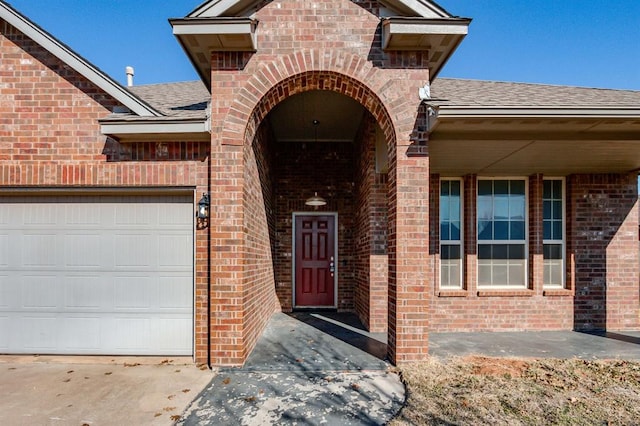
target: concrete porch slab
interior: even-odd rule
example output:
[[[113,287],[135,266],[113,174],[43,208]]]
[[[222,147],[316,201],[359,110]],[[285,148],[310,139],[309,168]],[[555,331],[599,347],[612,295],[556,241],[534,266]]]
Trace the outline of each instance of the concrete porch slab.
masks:
[[[490,332],[468,333],[430,333],[429,338],[429,354],[437,357],[460,356],[473,354],[497,357],[569,358],[594,359],[617,359],[640,360],[640,331],[596,332],[550,331],[541,331],[537,332]]]

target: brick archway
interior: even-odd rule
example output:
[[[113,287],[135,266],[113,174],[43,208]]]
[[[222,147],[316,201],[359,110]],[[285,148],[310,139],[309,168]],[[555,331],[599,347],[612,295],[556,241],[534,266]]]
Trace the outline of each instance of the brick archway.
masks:
[[[369,62],[356,55],[342,52],[325,52],[317,50],[299,52],[281,57],[260,67],[246,83],[235,98],[227,113],[224,123],[221,138],[221,145],[235,145],[251,143],[259,125],[266,116],[278,103],[295,94],[313,90],[330,90],[352,98],[358,102],[372,114],[382,129],[388,143],[395,142],[397,133],[392,118],[392,108],[388,107],[401,96],[389,88],[387,77],[380,75],[381,70],[372,66]]]

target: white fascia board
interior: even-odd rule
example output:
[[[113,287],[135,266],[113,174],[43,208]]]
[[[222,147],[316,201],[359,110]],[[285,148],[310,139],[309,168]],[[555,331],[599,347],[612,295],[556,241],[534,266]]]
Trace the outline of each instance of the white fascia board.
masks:
[[[468,35],[468,22],[459,21],[445,22],[440,21],[434,22],[403,20],[395,20],[392,18],[384,20],[384,25],[389,27],[390,34],[408,34],[443,35]]]
[[[537,107],[533,108],[519,107],[463,107],[437,106],[438,114],[438,118],[541,118],[630,118],[635,119],[640,118],[640,108],[598,107],[590,108],[568,107]]]
[[[85,77],[98,87],[113,97],[139,116],[161,116],[163,115],[135,96],[108,76],[99,70],[58,40],[5,3],[0,0],[0,17],[30,38],[60,60]]]
[[[172,22],[174,35],[204,35],[227,34],[252,34],[252,27],[253,23],[249,20],[235,21],[193,22],[176,20]]]
[[[145,122],[116,121],[100,122],[101,133],[105,135],[134,134],[144,135],[145,134],[172,134],[201,133],[210,132],[209,120],[190,121],[189,122],[181,121],[143,121]]]

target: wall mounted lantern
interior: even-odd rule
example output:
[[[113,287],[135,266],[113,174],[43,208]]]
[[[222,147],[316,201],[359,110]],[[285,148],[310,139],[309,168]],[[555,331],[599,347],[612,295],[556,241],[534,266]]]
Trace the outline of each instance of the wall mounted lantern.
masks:
[[[210,205],[209,194],[203,192],[202,198],[198,201],[196,216],[198,224],[198,228],[202,229],[208,226],[209,218],[209,211]]]

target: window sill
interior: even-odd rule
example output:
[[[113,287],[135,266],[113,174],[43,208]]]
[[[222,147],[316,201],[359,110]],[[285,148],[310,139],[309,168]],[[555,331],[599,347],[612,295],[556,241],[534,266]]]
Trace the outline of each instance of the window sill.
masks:
[[[564,289],[558,288],[556,289],[547,289],[543,290],[543,296],[553,297],[556,296],[572,296],[574,295],[573,291],[569,289]]]
[[[492,289],[490,290],[479,290],[476,294],[480,297],[493,297],[497,296],[502,297],[529,297],[534,296],[534,291],[530,289]]]
[[[437,296],[440,297],[466,297],[469,295],[468,294],[467,290],[459,289],[456,290],[452,289],[450,290],[441,290],[437,292]]]

